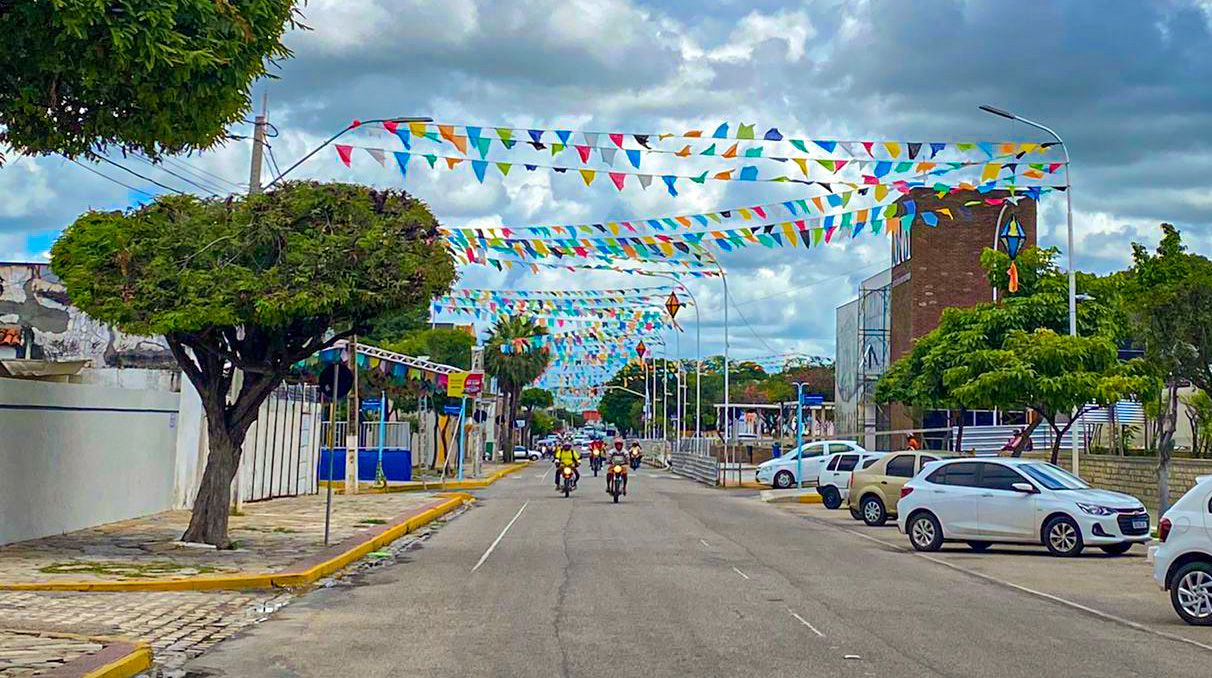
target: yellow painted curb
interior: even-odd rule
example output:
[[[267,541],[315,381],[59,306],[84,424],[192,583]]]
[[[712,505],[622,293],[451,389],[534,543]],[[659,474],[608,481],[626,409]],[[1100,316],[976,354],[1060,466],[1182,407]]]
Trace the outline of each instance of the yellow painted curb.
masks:
[[[531,462],[527,461],[517,463],[497,471],[486,478],[460,481],[452,480],[431,482],[427,481],[410,481],[406,484],[383,487],[376,487],[372,484],[363,482],[359,484],[359,494],[376,494],[418,491],[437,491],[482,489],[488,487],[502,478],[529,466]],[[339,481],[334,486],[334,494],[344,494],[344,481]],[[319,489],[325,489],[329,481],[319,481]]]
[[[153,663],[153,657],[151,649],[146,643],[139,642],[134,651],[111,663],[82,675],[82,678],[131,678],[151,668]]]
[[[823,500],[822,495],[813,493],[815,494],[805,494],[797,496],[797,502],[803,504],[822,504]]]
[[[91,591],[96,592],[242,590],[306,586],[332,573],[469,502],[475,501],[471,494],[453,492],[442,494],[447,499],[443,503],[390,527],[370,540],[361,543],[347,551],[300,572],[284,573],[246,573],[157,580],[90,581],[66,581],[15,583],[0,582],[0,590],[17,591]]]

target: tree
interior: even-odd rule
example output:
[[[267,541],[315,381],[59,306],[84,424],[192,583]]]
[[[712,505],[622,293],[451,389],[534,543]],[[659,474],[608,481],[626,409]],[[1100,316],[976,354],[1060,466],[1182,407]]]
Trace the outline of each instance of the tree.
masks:
[[[92,316],[132,334],[163,335],[180,367],[200,395],[206,418],[209,452],[190,522],[182,540],[226,547],[230,486],[240,460],[244,438],[260,406],[296,362],[344,337],[363,330],[379,313],[425,304],[448,289],[454,278],[454,266],[438,235],[437,223],[424,204],[400,191],[379,191],[352,184],[287,183],[267,193],[225,200],[207,200],[189,196],[166,196],[130,212],[88,212],[72,223],[52,248],[52,267],[66,285],[71,302]],[[244,376],[233,394],[237,367]]]
[[[1169,506],[1169,469],[1174,447],[1174,434],[1177,425],[1178,389],[1180,380],[1187,380],[1206,393],[1212,386],[1212,260],[1187,252],[1178,230],[1172,224],[1161,224],[1163,235],[1154,255],[1150,254],[1142,244],[1133,243],[1133,265],[1126,288],[1132,328],[1145,351],[1145,358],[1166,385],[1166,394],[1161,400],[1157,444],[1159,463],[1158,473],[1160,510],[1164,512]]]
[[[550,361],[550,352],[545,348],[534,350],[514,350],[508,353],[501,352],[502,347],[516,339],[529,338],[547,334],[546,329],[538,326],[530,318],[521,316],[509,316],[498,321],[494,328],[485,348],[485,364],[486,372],[497,379],[497,383],[506,396],[508,417],[505,427],[505,435],[502,444],[505,461],[512,461],[514,442],[513,433],[522,389],[542,375]]]
[[[1049,329],[1038,329],[1030,333],[1017,329],[1009,335],[1001,348],[967,352],[958,363],[945,371],[944,380],[947,387],[960,401],[975,402],[1006,409],[1026,408],[1036,413],[1054,432],[1050,461],[1057,464],[1061,440],[1078,418],[1094,404],[1107,406],[1129,396],[1146,396],[1156,390],[1156,380],[1148,374],[1141,361],[1120,362],[1115,344],[1108,338],[1099,336],[1087,337],[1060,335]],[[1066,415],[1064,425],[1060,426],[1059,415]]]
[[[554,399],[552,392],[539,388],[525,388],[520,395],[520,405],[526,409],[526,418],[527,424],[526,437],[528,446],[534,433],[534,423],[537,409],[553,407]]]
[[[266,75],[268,64],[291,55],[281,40],[286,28],[296,26],[296,0],[162,0],[155,2],[72,0],[28,0],[2,3],[0,17],[0,141],[23,154],[38,155],[60,153],[69,157],[103,151],[109,145],[152,156],[212,147],[226,139],[225,126],[242,121],[250,106],[248,90],[254,81]]]

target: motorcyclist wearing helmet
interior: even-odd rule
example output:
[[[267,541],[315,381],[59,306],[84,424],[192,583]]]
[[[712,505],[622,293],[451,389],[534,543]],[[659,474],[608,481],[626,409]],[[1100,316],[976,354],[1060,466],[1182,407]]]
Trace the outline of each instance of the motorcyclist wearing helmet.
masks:
[[[622,494],[627,495],[628,474],[629,461],[627,452],[624,449],[624,441],[620,438],[616,438],[614,442],[614,446],[607,461],[608,465],[607,469],[606,484],[607,493],[609,494],[615,468],[622,468],[621,473],[623,480],[623,485]]]
[[[558,469],[562,465],[568,465],[572,467],[574,471],[574,484],[579,483],[580,475],[579,468],[580,458],[580,454],[574,447],[571,441],[565,441],[561,446],[560,450],[556,452],[554,459]],[[555,475],[555,481],[556,489],[559,491],[560,475],[557,471]]]

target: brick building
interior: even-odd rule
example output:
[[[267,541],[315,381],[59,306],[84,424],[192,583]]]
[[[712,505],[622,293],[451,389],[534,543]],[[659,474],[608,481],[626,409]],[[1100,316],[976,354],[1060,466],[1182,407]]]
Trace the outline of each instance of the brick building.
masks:
[[[922,424],[900,406],[885,407],[874,404],[874,384],[889,364],[910,350],[915,340],[937,326],[945,307],[964,307],[992,300],[992,290],[978,261],[984,248],[993,246],[998,230],[1012,208],[1026,234],[1026,247],[1036,244],[1036,203],[1025,198],[1002,214],[1002,206],[984,203],[987,198],[1002,197],[1004,193],[959,192],[940,198],[928,189],[918,189],[901,199],[915,201],[918,213],[949,208],[955,219],[941,219],[936,227],[928,227],[919,220],[910,231],[892,237],[889,268],[861,283],[858,297],[837,309],[837,417],[839,433],[864,434],[869,449],[890,449],[904,440],[875,440],[874,431],[912,428]],[[965,205],[978,200],[981,204]]]

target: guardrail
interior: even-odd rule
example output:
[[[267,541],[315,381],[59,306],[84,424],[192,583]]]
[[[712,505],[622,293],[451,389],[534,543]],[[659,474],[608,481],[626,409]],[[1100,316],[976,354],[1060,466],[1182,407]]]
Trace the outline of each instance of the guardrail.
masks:
[[[718,483],[719,467],[717,462],[713,457],[680,451],[674,451],[671,456],[671,471],[679,475],[685,476],[706,484],[714,486]]]

